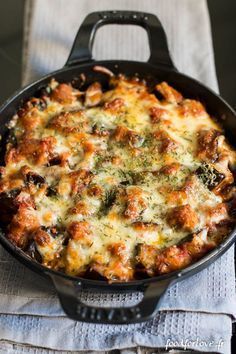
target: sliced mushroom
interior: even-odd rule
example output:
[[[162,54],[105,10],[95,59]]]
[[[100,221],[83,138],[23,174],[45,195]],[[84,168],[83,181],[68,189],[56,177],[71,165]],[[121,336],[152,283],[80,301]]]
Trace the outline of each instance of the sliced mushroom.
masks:
[[[96,106],[101,102],[102,96],[102,88],[100,84],[101,83],[95,82],[89,86],[86,91],[85,96],[85,106],[88,107],[92,107]]]

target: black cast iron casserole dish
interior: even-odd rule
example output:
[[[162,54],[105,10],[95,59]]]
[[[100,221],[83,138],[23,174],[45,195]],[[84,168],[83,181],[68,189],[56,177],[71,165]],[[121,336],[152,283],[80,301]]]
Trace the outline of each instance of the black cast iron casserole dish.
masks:
[[[209,113],[216,117],[224,128],[226,136],[233,145],[233,137],[236,132],[236,120],[235,113],[225,101],[200,83],[178,72],[174,66],[169,55],[165,33],[160,22],[154,15],[145,13],[125,11],[114,11],[110,12],[96,12],[87,16],[79,30],[66,65],[61,69],[20,90],[3,105],[0,110],[1,120],[0,133],[3,137],[0,149],[4,150],[4,137],[8,132],[7,124],[22,103],[33,96],[53,78],[60,82],[70,82],[81,74],[85,74],[87,83],[98,81],[105,85],[108,79],[104,74],[93,71],[94,65],[104,66],[116,74],[121,73],[132,76],[138,73],[139,77],[159,81],[165,80],[179,90],[186,96],[196,98],[205,103]],[[4,233],[0,233],[0,241],[4,248],[30,269],[42,275],[50,277],[54,284],[63,308],[67,315],[73,319],[86,322],[116,324],[141,322],[149,319],[154,316],[158,308],[162,296],[170,285],[203,269],[223,254],[235,241],[236,228],[228,237],[215,249],[197,262],[182,270],[161,276],[124,283],[109,284],[105,281],[73,277],[47,268],[34,261],[21,250],[16,247],[5,237]],[[92,56],[92,48],[95,32],[102,24],[132,24],[142,26],[148,33],[151,54],[147,63],[132,61],[93,61]],[[100,308],[87,306],[78,299],[78,294],[82,290],[117,293],[135,291],[140,291],[144,293],[142,301],[137,306],[121,308]]]

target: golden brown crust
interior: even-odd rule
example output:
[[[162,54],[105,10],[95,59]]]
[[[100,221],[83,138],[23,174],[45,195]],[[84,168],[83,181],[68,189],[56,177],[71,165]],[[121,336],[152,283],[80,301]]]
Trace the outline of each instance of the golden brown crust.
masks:
[[[124,100],[121,98],[115,98],[115,99],[109,102],[107,102],[104,104],[104,108],[105,110],[110,112],[114,114],[115,113],[119,111],[123,106],[124,108]]]
[[[159,130],[155,132],[154,131],[153,135],[160,143],[159,148],[159,152],[162,153],[168,153],[175,150],[177,148],[177,144],[168,134],[168,133],[162,130]]]
[[[201,102],[194,100],[186,99],[181,102],[179,107],[179,111],[182,116],[187,117],[191,115],[197,118],[197,117],[201,117],[202,114],[206,112],[204,107]]]
[[[179,228],[182,228],[187,231],[193,231],[194,229],[197,225],[199,221],[198,217],[195,211],[191,208],[189,204],[184,205],[176,207],[172,209],[167,217],[168,222],[171,226]]]
[[[136,187],[131,187],[127,192],[126,203],[126,207],[124,213],[125,218],[132,220],[136,220],[138,217],[146,207],[147,205],[140,189]]]
[[[6,149],[5,166],[0,167],[0,205],[3,211],[0,220],[5,226],[8,239],[29,254],[38,253],[37,260],[48,267],[60,270],[74,276],[91,276],[95,274],[111,282],[131,280],[141,276],[153,276],[178,270],[190,265],[221,242],[230,231],[235,222],[236,212],[234,173],[236,162],[236,153],[225,140],[220,127],[209,115],[201,102],[183,97],[181,93],[165,82],[159,83],[151,93],[145,82],[137,78],[127,78],[121,75],[116,76],[102,68],[95,69],[111,76],[110,87],[105,93],[99,81],[92,83],[82,92],[68,83],[57,83],[54,79],[42,92],[41,96],[30,98],[13,117],[11,135]]]
[[[158,251],[152,246],[140,245],[139,250],[137,257],[137,261],[146,269],[147,273],[151,276],[168,273],[184,268],[200,258],[206,253],[210,250],[215,247],[214,242],[207,244],[203,241],[201,237],[201,233],[192,235],[192,240],[184,242],[180,245],[174,245],[167,248],[162,251]]]
[[[85,106],[88,107],[92,107],[97,105],[101,102],[102,96],[102,89],[100,83],[96,82],[92,84],[91,84],[86,91],[85,96]]]
[[[111,245],[108,246],[108,250],[112,257],[112,259],[110,263],[106,265],[99,263],[99,261],[93,263],[92,268],[94,270],[108,279],[113,282],[119,281],[123,281],[125,282],[132,278],[133,276],[134,271],[132,266],[127,258],[126,251],[126,246],[121,242],[119,243],[115,243]]]
[[[33,237],[35,242],[40,246],[44,246],[50,243],[50,237],[48,233],[40,228],[39,228],[34,232]]]
[[[150,110],[150,115],[152,123],[157,123],[161,121],[161,119],[167,115],[168,111],[162,108],[156,107],[151,107]]]
[[[199,132],[198,141],[198,155],[201,159],[213,162],[217,160],[218,156],[218,138],[220,134],[220,132],[216,130],[210,129],[212,130],[203,130]]]
[[[51,98],[54,101],[56,101],[62,104],[66,104],[71,103],[73,102],[73,98],[72,89],[71,85],[62,83],[64,84],[60,84],[52,91]]]
[[[83,111],[78,111],[76,112],[63,112],[58,115],[54,116],[50,121],[48,125],[49,128],[53,128],[57,131],[59,131],[63,132],[67,134],[69,133],[84,132],[88,129],[88,124],[85,118],[84,117]]]
[[[32,209],[24,206],[20,206],[17,212],[12,219],[12,220],[9,227],[8,236],[9,240],[15,244],[17,246],[21,248],[25,248],[27,244],[29,239],[28,236],[30,236],[39,226],[39,224],[36,216]]]
[[[183,96],[176,90],[172,87],[167,84],[166,82],[162,82],[156,86],[157,91],[159,91],[165,99],[167,102],[172,103],[178,103],[182,101],[183,100]]]

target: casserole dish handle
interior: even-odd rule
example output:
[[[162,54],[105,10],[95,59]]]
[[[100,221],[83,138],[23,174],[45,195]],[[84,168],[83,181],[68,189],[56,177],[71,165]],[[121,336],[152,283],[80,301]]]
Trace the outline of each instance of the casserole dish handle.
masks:
[[[166,35],[159,19],[154,14],[132,11],[102,11],[100,12],[94,12],[88,15],[83,22],[77,34],[70,54],[65,66],[70,66],[85,62],[90,62],[93,60],[92,51],[93,44],[96,32],[98,28],[106,24],[122,24],[137,25],[142,27],[147,31],[150,49],[150,57],[148,62],[156,66],[166,67],[169,70],[176,70],[171,59],[168,48]]]
[[[150,319],[155,315],[159,308],[161,298],[174,280],[167,279],[152,283],[147,286],[142,288],[138,287],[134,290],[143,292],[143,299],[137,305],[129,307],[101,307],[91,306],[84,303],[79,299],[79,293],[83,290],[87,290],[81,283],[55,275],[49,274],[53,282],[58,294],[64,312],[71,318],[78,321],[92,323],[115,324],[122,324],[143,322]],[[98,291],[104,291],[101,286]],[[119,294],[121,290],[116,290]],[[106,292],[112,292],[112,289]],[[115,293],[114,289],[112,293]],[[122,293],[124,293],[123,289]]]

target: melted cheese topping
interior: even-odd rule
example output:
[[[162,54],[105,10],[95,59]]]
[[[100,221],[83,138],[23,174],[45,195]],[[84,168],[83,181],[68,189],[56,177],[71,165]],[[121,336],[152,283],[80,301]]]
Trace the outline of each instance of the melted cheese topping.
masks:
[[[99,84],[90,87],[85,93],[63,84],[53,81],[48,88],[49,93],[41,98],[30,101],[23,112],[19,112],[13,129],[17,147],[9,143],[1,188],[4,193],[14,189],[24,190],[25,195],[17,198],[19,208],[9,227],[9,238],[27,251],[34,240],[35,252],[39,253],[43,265],[62,270],[71,275],[82,275],[90,269],[110,280],[126,281],[135,278],[135,270],[141,263],[147,274],[162,273],[163,268],[154,265],[153,272],[142,260],[138,250],[139,245],[151,246],[157,257],[165,250],[185,239],[189,235],[198,235],[206,245],[214,240],[213,226],[229,218],[219,186],[223,182],[217,180],[217,171],[229,180],[228,184],[232,184],[232,175],[224,158],[235,162],[235,153],[225,142],[219,143],[222,132],[219,126],[208,114],[200,102],[183,98],[180,94],[165,83],[156,86],[156,90],[163,94],[163,99],[158,99],[154,92],[150,93],[145,83],[120,77],[112,80],[112,88],[103,93]],[[24,208],[31,211],[34,216],[34,225],[26,228],[20,214]],[[214,172],[213,187],[206,183],[206,169]],[[214,132],[215,140],[208,136],[201,141],[201,133]],[[211,228],[211,239],[205,235]],[[211,156],[210,148],[217,156]],[[153,261],[157,265],[157,258]]]

